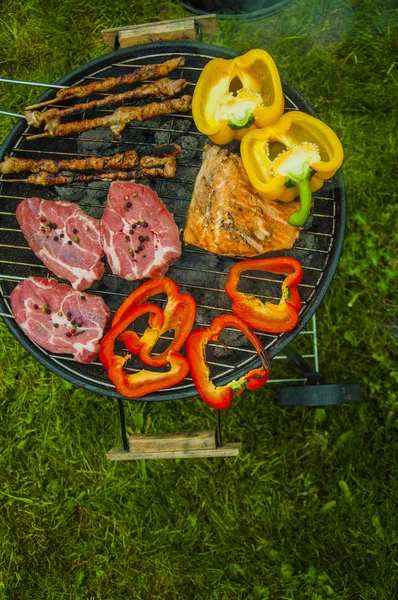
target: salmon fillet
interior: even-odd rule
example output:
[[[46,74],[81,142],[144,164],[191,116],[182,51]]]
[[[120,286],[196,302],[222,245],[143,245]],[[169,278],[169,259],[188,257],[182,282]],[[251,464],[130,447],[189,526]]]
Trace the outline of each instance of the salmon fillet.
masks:
[[[250,257],[277,250],[290,249],[300,234],[300,229],[289,225],[288,219],[291,214],[297,211],[297,202],[283,203],[264,200],[252,186],[245,171],[240,157],[217,146],[205,147],[203,163],[197,177],[187,219],[184,235],[184,243],[192,244],[219,255]]]

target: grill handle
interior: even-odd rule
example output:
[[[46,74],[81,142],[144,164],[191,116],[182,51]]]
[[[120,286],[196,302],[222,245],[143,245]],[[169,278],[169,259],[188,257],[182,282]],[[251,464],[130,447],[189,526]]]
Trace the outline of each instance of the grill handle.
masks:
[[[107,458],[112,461],[183,458],[227,457],[238,456],[241,447],[241,443],[223,443],[221,435],[221,422],[220,411],[216,411],[217,418],[216,429],[196,432],[157,434],[134,434],[127,436],[123,399],[118,398],[118,408],[123,448],[112,448],[107,454]]]
[[[214,33],[218,31],[218,26],[216,14],[198,16],[157,22],[106,29],[101,32],[104,46],[114,46],[114,49],[123,48],[145,43],[150,43],[164,41],[193,41],[197,39],[201,42],[202,33]]]
[[[114,448],[110,450],[107,454],[108,459],[113,461],[126,460],[165,459],[185,458],[224,457],[237,456],[239,452],[241,443],[225,443],[217,447],[215,430],[204,431],[181,433],[157,434],[152,435],[144,434],[136,435],[134,434],[129,437],[129,450]]]

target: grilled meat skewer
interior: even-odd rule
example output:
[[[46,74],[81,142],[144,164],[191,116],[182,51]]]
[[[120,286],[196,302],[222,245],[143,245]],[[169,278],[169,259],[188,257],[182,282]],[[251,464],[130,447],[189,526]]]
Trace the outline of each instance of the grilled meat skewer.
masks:
[[[132,90],[118,94],[112,94],[100,100],[93,100],[89,102],[78,104],[66,109],[59,109],[53,108],[44,112],[25,110],[24,114],[27,122],[30,126],[37,127],[49,122],[53,125],[57,125],[62,118],[68,116],[89,110],[124,102],[128,100],[151,96],[162,98],[172,97],[181,91],[187,84],[185,79],[172,80],[165,78],[153,82],[144,84]]]
[[[60,171],[103,171],[111,169],[116,170],[122,170],[134,168],[139,164],[144,167],[159,166],[163,164],[162,156],[178,155],[181,151],[181,147],[176,144],[166,144],[153,147],[153,155],[149,156],[144,156],[140,159],[135,151],[129,151],[105,157],[89,156],[83,159],[59,160],[45,159],[37,161],[33,159],[24,159],[13,157],[6,157],[4,161],[0,163],[0,173],[7,174],[28,171],[35,173],[42,171],[50,173],[56,173]]]
[[[172,164],[175,164],[169,159],[174,157],[167,156],[163,157],[152,156],[148,155],[149,156],[142,156],[139,162],[139,166],[147,168],[163,166],[167,167]]]
[[[128,171],[118,171],[103,173],[84,174],[68,175],[55,175],[50,173],[42,172],[30,175],[25,182],[31,184],[46,186],[56,186],[73,183],[86,183],[105,180],[105,181],[128,180],[152,178],[160,177],[171,178],[175,176],[176,166],[175,157],[170,157],[169,162],[160,167],[142,168],[139,167]],[[25,180],[19,180],[20,182]]]
[[[185,95],[180,98],[172,99],[162,102],[155,102],[139,107],[118,107],[112,114],[102,117],[52,126],[50,122],[45,127],[46,133],[26,137],[29,140],[45,137],[65,136],[73,133],[78,133],[102,127],[109,127],[116,136],[119,137],[128,123],[132,121],[144,121],[160,115],[166,115],[175,112],[187,112],[191,107],[193,97],[189,95]]]
[[[138,165],[139,158],[135,151],[129,151],[124,153],[119,153],[112,156],[100,157],[92,156],[82,159],[62,160],[58,161],[47,159],[36,161],[32,159],[22,159],[11,157],[7,157],[0,165],[0,173],[7,174],[28,171],[35,173],[42,171],[50,173],[56,173],[60,171],[70,170],[83,171],[102,171],[108,169],[130,169]]]
[[[151,152],[151,156],[159,156],[163,157],[168,156],[175,156],[181,153],[182,149],[180,145],[175,143],[171,143],[169,144],[160,144],[152,146]]]
[[[151,77],[163,77],[167,75],[175,69],[183,65],[185,61],[183,57],[178,57],[159,64],[152,64],[141,67],[126,75],[121,76],[117,78],[111,77],[105,79],[101,81],[95,81],[86,85],[74,86],[58,90],[54,99],[33,105],[28,106],[26,110],[30,110],[65,100],[74,97],[86,97],[92,93],[105,92],[118,86],[126,84],[132,84],[138,81],[142,81]]]

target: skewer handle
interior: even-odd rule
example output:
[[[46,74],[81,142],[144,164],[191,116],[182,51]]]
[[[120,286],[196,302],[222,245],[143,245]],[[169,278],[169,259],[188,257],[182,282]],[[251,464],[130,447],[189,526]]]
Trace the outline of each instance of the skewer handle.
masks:
[[[194,41],[196,38],[196,31],[194,19],[189,19],[183,23],[166,22],[158,24],[151,24],[145,27],[137,29],[133,28],[131,30],[123,31],[118,34],[118,41],[121,48],[129,47],[143,43],[165,41]]]
[[[127,47],[147,42],[168,41],[195,40],[197,35],[197,27],[203,33],[213,33],[218,31],[217,17],[214,13],[213,15],[195,16],[172,20],[168,20],[136,25],[127,26],[102,30],[102,37],[105,46],[114,46],[115,40],[117,40],[120,47]]]

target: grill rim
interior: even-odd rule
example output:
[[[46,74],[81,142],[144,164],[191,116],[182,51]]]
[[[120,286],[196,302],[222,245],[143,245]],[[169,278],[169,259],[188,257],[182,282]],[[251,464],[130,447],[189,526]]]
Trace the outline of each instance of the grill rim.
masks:
[[[333,236],[333,246],[327,253],[329,257],[322,281],[316,289],[314,296],[296,328],[283,336],[279,343],[272,347],[269,353],[271,360],[292,342],[308,323],[322,302],[337,270],[344,242],[347,213],[347,204],[343,172],[340,168],[333,178],[336,211],[335,220],[338,225]],[[130,54],[132,58],[139,58],[140,53],[144,54],[142,58],[147,59],[151,51],[158,53],[163,50],[175,55],[185,54],[176,50],[182,49],[190,54],[212,55],[210,57],[233,58],[240,54],[231,49],[199,42],[179,42],[178,44],[170,42],[159,42],[139,45],[110,52],[81,65],[58,80],[57,85],[71,85],[100,66],[104,68],[111,67],[114,60],[125,60]],[[113,388],[108,388],[99,383],[94,384],[86,380],[82,374],[75,374],[65,365],[60,365],[56,357],[50,356],[26,336],[13,319],[1,316],[3,321],[8,329],[29,354],[52,372],[73,384],[89,391],[117,399],[123,397]],[[0,148],[0,160],[3,160],[8,150],[13,148],[12,143],[21,137],[26,127],[26,120],[20,119],[12,129]],[[281,78],[284,92],[290,97],[298,98],[301,105],[300,109],[318,118],[320,117],[308,101],[293,85]],[[158,395],[148,396],[137,400],[144,401],[162,401],[191,398],[198,395],[196,389],[184,390],[183,394],[176,392],[171,390]],[[250,368],[255,368],[261,366],[261,361],[253,356],[253,360],[233,372],[233,378],[240,378]],[[49,88],[39,96],[35,103],[46,101],[54,95],[54,88]],[[0,292],[0,312],[10,312],[2,292]],[[217,379],[218,386],[231,382],[231,372]],[[276,253],[267,253],[271,256]]]

